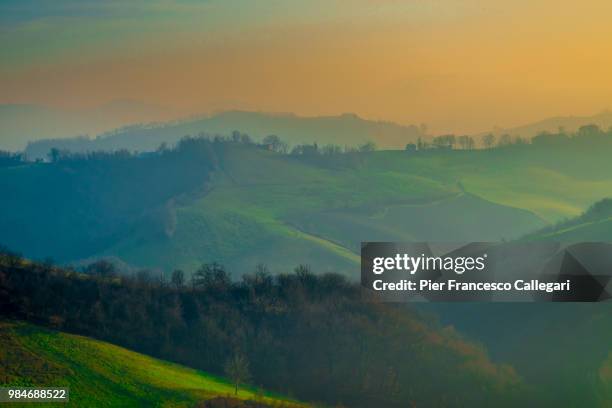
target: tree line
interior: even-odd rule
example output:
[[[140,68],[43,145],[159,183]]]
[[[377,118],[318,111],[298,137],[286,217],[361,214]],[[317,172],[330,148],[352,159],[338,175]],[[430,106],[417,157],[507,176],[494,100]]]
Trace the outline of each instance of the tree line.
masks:
[[[5,249],[0,257],[0,314],[5,318],[20,319],[104,340],[150,355],[229,377],[237,387],[246,382],[305,400],[352,406],[462,406],[513,405],[523,386],[512,368],[491,363],[482,348],[463,339],[454,331],[427,321],[415,311],[407,308],[364,301],[360,287],[335,274],[316,275],[303,265],[291,272],[272,276],[262,264],[236,282],[220,264],[205,264],[188,276],[182,271],[175,271],[170,279],[145,273],[123,276],[109,263],[100,261],[80,270],[27,261]]]

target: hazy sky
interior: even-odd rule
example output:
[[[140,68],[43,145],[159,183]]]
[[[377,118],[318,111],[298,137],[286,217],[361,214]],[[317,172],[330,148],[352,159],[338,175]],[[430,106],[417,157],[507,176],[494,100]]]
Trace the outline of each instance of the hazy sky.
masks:
[[[516,125],[553,115],[592,114],[612,105],[612,2],[608,0],[583,0],[579,2],[562,2],[555,0],[307,0],[210,0],[206,1],[184,0],[0,0],[0,103],[32,103],[71,108],[100,105],[115,99],[132,99],[172,108],[184,115],[234,108],[316,115],[352,112],[369,118],[394,120],[403,123],[426,123],[435,131],[469,132]]]

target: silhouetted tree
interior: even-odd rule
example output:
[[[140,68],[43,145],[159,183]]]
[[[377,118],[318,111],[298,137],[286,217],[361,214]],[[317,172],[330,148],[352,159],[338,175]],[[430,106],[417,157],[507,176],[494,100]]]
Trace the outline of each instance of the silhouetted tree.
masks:
[[[460,147],[465,150],[469,150],[473,149],[475,144],[474,140],[471,136],[467,135],[462,135],[457,138],[457,141]]]
[[[443,135],[437,136],[433,138],[433,145],[439,148],[444,148],[453,149],[454,146],[456,142],[456,136],[452,134],[446,134],[448,135]]]
[[[407,143],[405,147],[405,151],[412,152],[416,152],[417,150],[417,145],[413,143]]]
[[[179,269],[177,269],[172,272],[171,279],[171,283],[177,288],[181,288],[184,284],[185,277],[183,271]]]
[[[490,133],[487,134],[482,137],[483,145],[486,149],[488,149],[492,148],[495,144],[496,138],[494,134]]]
[[[231,285],[231,279],[223,266],[215,262],[203,264],[193,275],[192,278],[192,286],[195,288],[200,288],[213,290],[219,292],[226,290]]]

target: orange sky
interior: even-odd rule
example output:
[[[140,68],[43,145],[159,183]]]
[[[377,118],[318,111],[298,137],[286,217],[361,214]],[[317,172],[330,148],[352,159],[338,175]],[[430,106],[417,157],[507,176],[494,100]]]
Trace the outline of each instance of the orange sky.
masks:
[[[426,123],[432,131],[475,132],[498,126],[507,127],[554,115],[592,114],[612,105],[612,1],[586,0],[568,6],[547,0],[486,1],[468,0],[335,0],[242,2],[234,0],[197,2],[186,0],[112,2],[102,5],[92,1],[58,1],[58,9],[37,9],[35,0],[22,3],[9,1],[0,8],[0,71],[0,103],[35,103],[72,108],[102,104],[114,99],[131,99],[166,106],[181,114],[203,113],[215,110],[236,108],[315,115],[353,112],[368,118],[393,120],[402,123]]]

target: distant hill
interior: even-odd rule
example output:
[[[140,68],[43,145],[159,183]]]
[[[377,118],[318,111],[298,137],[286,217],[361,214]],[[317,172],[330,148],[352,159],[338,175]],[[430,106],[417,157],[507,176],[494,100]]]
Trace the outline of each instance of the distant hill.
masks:
[[[41,139],[74,137],[80,135],[95,135],[122,126],[132,123],[146,123],[162,118],[169,119],[173,113],[161,107],[130,100],[116,100],[96,107],[74,110],[51,108],[42,105],[24,104],[0,104],[0,150],[21,150],[25,148],[27,143]]]
[[[569,133],[575,132],[582,126],[594,124],[605,130],[612,126],[612,111],[607,110],[591,116],[564,116],[552,117],[524,125],[508,128],[499,128],[495,129],[490,132],[485,132],[481,134],[492,133],[497,136],[504,134],[508,134],[512,136],[518,136],[531,138],[543,132],[558,132],[560,128]]]
[[[255,140],[260,140],[264,137],[271,134],[277,135],[284,141],[292,145],[306,143],[331,144],[355,146],[371,141],[384,148],[403,148],[406,144],[424,136],[417,126],[404,126],[393,123],[363,119],[353,114],[323,117],[303,117],[292,114],[274,114],[239,111],[230,111],[203,118],[172,122],[157,125],[131,126],[100,135],[93,139],[68,139],[46,140],[30,143],[27,147],[26,152],[30,158],[44,157],[52,147],[74,151],[108,150],[125,149],[133,151],[153,151],[163,143],[173,144],[186,135],[197,136],[199,133],[229,135],[234,131],[245,133]]]
[[[193,406],[197,403],[215,398],[229,396],[238,400],[256,400],[266,406],[279,405],[286,407],[307,406],[268,394],[258,393],[254,388],[240,389],[238,395],[234,395],[234,388],[228,381],[197,370],[153,358],[104,342],[85,337],[59,332],[28,324],[0,320],[0,381],[4,386],[37,387],[69,387],[70,406],[124,406],[153,406],[176,407]]]

